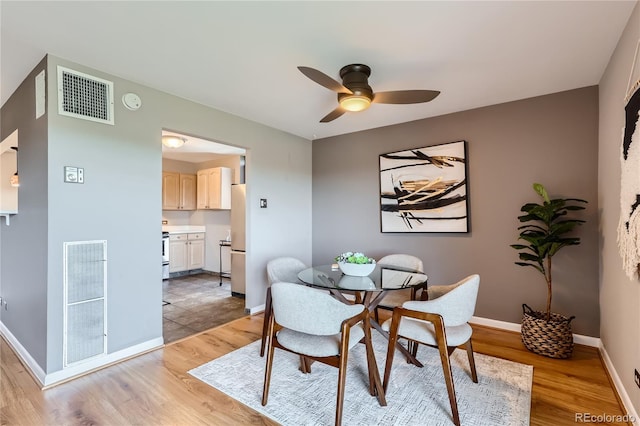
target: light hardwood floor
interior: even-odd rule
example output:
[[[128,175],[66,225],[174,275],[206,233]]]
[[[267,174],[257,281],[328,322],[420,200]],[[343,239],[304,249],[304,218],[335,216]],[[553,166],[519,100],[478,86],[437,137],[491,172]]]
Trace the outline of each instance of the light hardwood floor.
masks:
[[[271,425],[275,423],[189,375],[186,371],[261,338],[262,316],[256,315],[239,319],[222,326],[168,345],[159,349],[43,391],[37,385],[4,340],[0,338],[0,425],[247,425]],[[534,366],[531,417],[531,425],[576,425],[576,413],[589,413],[593,415],[620,415],[624,414],[596,349],[577,345],[573,358],[569,360],[553,360],[530,353],[523,347],[518,334],[474,325],[474,349],[478,352]]]

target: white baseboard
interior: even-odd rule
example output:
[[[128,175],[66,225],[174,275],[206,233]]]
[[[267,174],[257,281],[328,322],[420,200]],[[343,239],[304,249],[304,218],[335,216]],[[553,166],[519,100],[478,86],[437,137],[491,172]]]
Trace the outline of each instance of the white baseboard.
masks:
[[[9,345],[17,355],[18,357],[31,373],[33,377],[39,381],[42,386],[45,381],[46,373],[20,343],[2,322],[0,322],[0,335],[7,341]]]
[[[600,343],[599,349],[606,368],[608,371],[615,387],[626,410],[629,418],[628,421],[635,426],[640,426],[640,418],[638,414],[635,410],[632,401],[623,384],[604,346]]]
[[[476,324],[510,331],[521,332],[521,324],[513,323],[473,316],[470,322]],[[580,344],[597,348],[601,347],[601,342],[599,338],[584,335],[574,334],[574,343]]]
[[[97,358],[93,358],[84,363],[78,364],[68,368],[47,374],[43,370],[28,352],[2,322],[0,322],[0,334],[4,337],[25,366],[29,369],[31,373],[39,382],[42,387],[48,387],[71,379],[84,374],[137,355],[162,347],[164,343],[162,336]]]
[[[252,315],[259,313],[264,312],[265,308],[265,304],[262,304],[249,309],[249,314]]]
[[[111,353],[98,358],[93,358],[81,364],[76,365],[46,375],[43,385],[46,387],[63,382],[68,380],[121,361],[164,346],[164,339],[160,337]]]

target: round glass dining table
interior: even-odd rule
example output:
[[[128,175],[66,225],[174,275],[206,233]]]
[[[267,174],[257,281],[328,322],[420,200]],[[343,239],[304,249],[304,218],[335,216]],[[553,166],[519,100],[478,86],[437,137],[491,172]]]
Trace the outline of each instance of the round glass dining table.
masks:
[[[393,291],[410,289],[413,299],[418,289],[426,290],[428,276],[421,271],[383,264],[377,264],[374,270],[367,276],[352,276],[343,274],[338,265],[329,265],[313,266],[302,271],[298,275],[298,279],[304,284],[318,288],[327,289],[336,299],[348,304],[354,302],[344,297],[344,294],[356,294],[356,303],[362,303],[372,314],[388,292]],[[418,366],[423,366],[402,345],[397,346],[410,362]],[[388,333],[384,331],[378,322],[371,318],[371,325],[383,335],[388,338]]]
[[[380,264],[376,264],[375,268],[368,276],[352,276],[343,274],[337,264],[329,265],[313,266],[302,271],[298,274],[298,278],[304,283],[316,287],[346,291],[359,291],[376,292],[397,290],[420,287],[425,285],[427,281],[427,275],[420,271],[390,265]]]

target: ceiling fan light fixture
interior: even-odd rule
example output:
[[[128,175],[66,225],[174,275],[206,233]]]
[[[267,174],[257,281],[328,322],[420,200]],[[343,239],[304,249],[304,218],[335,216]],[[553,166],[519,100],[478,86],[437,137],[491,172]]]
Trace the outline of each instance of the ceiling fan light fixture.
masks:
[[[169,148],[173,148],[174,149],[179,148],[184,145],[185,142],[187,141],[186,138],[175,136],[163,136],[162,139],[162,144],[167,147]]]
[[[366,110],[371,105],[371,101],[368,97],[360,95],[348,95],[350,96],[345,96],[340,99],[340,103],[341,107],[348,111],[355,112]]]

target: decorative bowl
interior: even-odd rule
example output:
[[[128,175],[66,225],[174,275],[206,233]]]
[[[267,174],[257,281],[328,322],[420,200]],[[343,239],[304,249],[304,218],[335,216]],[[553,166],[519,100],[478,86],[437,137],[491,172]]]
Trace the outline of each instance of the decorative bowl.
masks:
[[[375,268],[375,263],[361,264],[338,262],[338,264],[342,272],[346,275],[364,277],[362,276],[367,276],[372,273]]]

